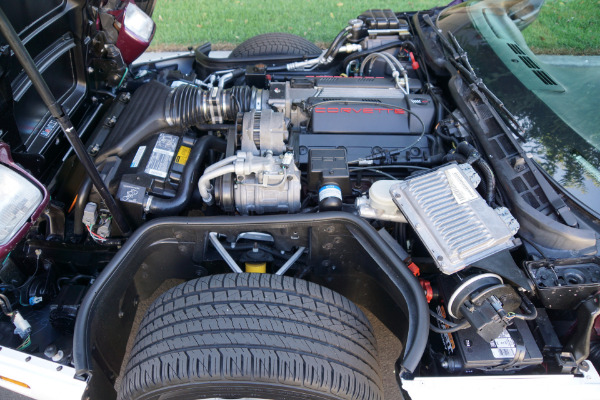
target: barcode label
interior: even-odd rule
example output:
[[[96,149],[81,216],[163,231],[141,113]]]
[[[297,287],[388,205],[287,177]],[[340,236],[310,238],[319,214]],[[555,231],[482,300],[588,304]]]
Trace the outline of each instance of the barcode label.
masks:
[[[458,204],[462,204],[475,199],[479,196],[475,190],[458,170],[454,169],[449,169],[444,171],[448,181],[451,190],[454,197]]]
[[[177,147],[178,140],[177,136],[161,133],[152,152],[149,160],[146,166],[145,173],[159,177],[166,178],[169,169]]]
[[[512,348],[495,348],[497,349],[492,349],[492,353],[495,358],[514,358],[514,357],[516,353],[516,349]]]

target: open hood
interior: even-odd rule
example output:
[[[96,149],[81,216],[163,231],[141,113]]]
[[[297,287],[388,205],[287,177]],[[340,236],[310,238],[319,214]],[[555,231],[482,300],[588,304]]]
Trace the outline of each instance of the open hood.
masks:
[[[83,106],[90,88],[108,90],[118,87],[128,70],[128,64],[146,49],[154,33],[154,24],[146,14],[151,15],[156,0],[135,1],[105,0],[51,0],[45,1],[23,0],[17,8],[8,0],[1,0],[0,5],[48,83],[53,94],[76,124],[95,110]],[[4,39],[0,36],[2,51],[0,55],[0,140],[10,144],[15,160],[42,180],[51,172],[48,167],[66,151],[66,141],[60,138],[58,125],[46,108]]]

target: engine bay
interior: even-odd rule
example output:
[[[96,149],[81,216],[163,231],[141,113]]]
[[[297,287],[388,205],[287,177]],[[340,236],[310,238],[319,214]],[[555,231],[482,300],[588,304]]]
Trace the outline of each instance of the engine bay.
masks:
[[[425,31],[432,42],[436,35],[422,16],[374,9],[348,22],[329,47],[315,57],[269,54],[241,57],[212,58],[209,45],[180,56],[118,67],[123,77],[97,80],[88,104],[94,109],[82,137],[86,150],[119,211],[117,216],[107,205],[106,194],[94,184],[72,152],[65,152],[60,165],[38,175],[51,195],[47,209],[5,259],[0,270],[2,311],[10,318],[0,321],[0,343],[69,367],[78,363],[73,337],[83,325],[82,308],[86,310],[86,328],[99,325],[87,313],[94,300],[84,300],[97,280],[115,279],[118,265],[129,269],[119,277],[132,285],[120,288],[118,314],[102,317],[118,325],[121,311],[130,319],[129,310],[167,278],[187,279],[234,271],[293,276],[351,292],[360,301],[383,291],[380,305],[394,298],[392,289],[360,289],[359,279],[377,280],[363,263],[384,264],[373,242],[382,241],[422,298],[382,311],[398,336],[409,337],[398,328],[400,317],[420,310],[429,319],[419,340],[423,354],[413,368],[399,368],[403,377],[557,374],[578,374],[585,360],[600,362],[600,334],[598,296],[600,263],[596,254],[573,251],[568,257],[546,257],[551,253],[525,233],[532,222],[525,219],[501,183],[494,155],[483,146],[467,108],[458,104],[449,73],[440,73],[432,58],[431,44],[424,43]],[[51,144],[60,128],[50,120],[37,124],[32,135]],[[116,351],[100,367],[113,383],[119,369],[122,352]],[[482,121],[498,115],[490,103],[482,101],[470,111]],[[153,230],[164,235],[136,248]],[[527,162],[515,157],[510,161],[515,170]],[[153,265],[142,253],[159,258],[162,266]],[[127,327],[123,332],[118,345],[126,343]],[[340,229],[342,222],[356,227]],[[208,231],[199,226],[205,218]]]

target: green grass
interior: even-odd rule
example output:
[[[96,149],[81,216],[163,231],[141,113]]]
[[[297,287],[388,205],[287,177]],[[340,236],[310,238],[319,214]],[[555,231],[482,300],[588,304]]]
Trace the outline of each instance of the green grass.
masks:
[[[330,42],[348,20],[371,8],[391,8],[395,10],[418,10],[446,4],[451,0],[261,0],[158,0],[153,17],[157,24],[157,31],[151,50],[178,50],[210,41],[215,49],[231,49],[246,39],[258,34],[270,32],[287,32],[301,36],[322,46]],[[600,54],[600,0],[546,0],[538,19],[523,32],[526,40],[535,52],[550,54]]]
[[[546,0],[546,4],[542,8],[537,20],[523,31],[526,41],[535,53],[556,54],[600,54],[600,0]]]
[[[392,7],[396,10],[416,10],[430,8],[443,3],[438,0],[393,1],[387,0],[158,0],[153,16],[157,24],[157,31],[153,44],[155,49],[184,49],[189,45],[193,46],[208,41],[213,42],[213,47],[229,49],[249,38],[258,34],[270,32],[286,32],[298,35],[318,44],[329,43],[346,24],[349,19],[354,18],[367,9],[386,8]]]

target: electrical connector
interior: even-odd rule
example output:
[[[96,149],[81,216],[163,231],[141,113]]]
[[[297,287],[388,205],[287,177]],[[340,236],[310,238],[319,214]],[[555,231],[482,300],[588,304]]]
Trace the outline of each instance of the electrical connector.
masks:
[[[111,231],[111,218],[104,220],[103,224],[98,227],[96,233],[101,236],[105,238],[106,238],[110,237]]]
[[[22,339],[26,339],[30,335],[31,331],[31,326],[28,321],[24,319],[18,311],[14,311],[12,318],[12,322],[15,327],[14,334],[19,335]]]
[[[33,296],[29,298],[29,303],[30,305],[34,305],[39,303],[43,301],[43,298],[39,296]]]
[[[86,204],[83,215],[82,220],[83,224],[87,226],[92,226],[96,223],[97,217],[97,204],[92,202],[90,202]]]

